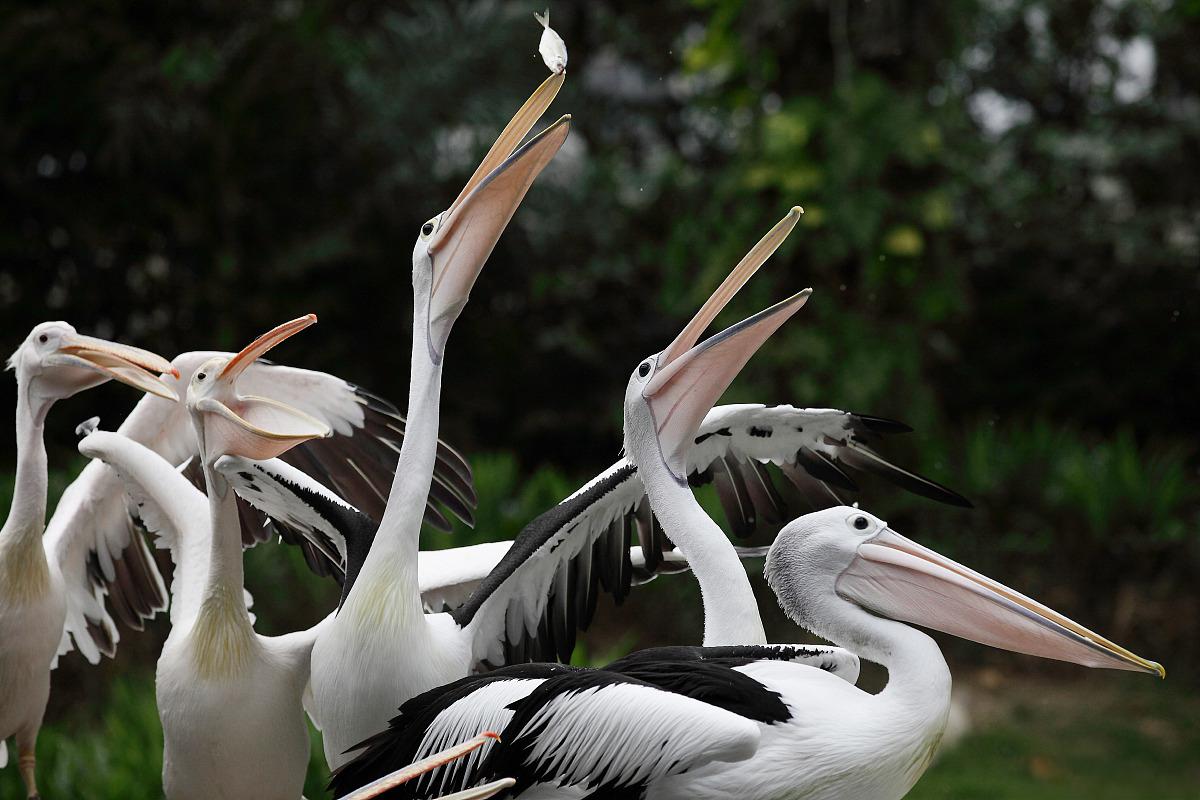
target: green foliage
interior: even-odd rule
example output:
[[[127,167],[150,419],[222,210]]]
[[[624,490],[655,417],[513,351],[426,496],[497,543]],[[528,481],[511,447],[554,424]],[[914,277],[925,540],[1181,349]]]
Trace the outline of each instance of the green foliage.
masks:
[[[1200,173],[1200,4],[1188,2],[969,3],[676,1],[592,3],[553,8],[571,52],[571,74],[553,112],[575,114],[570,142],[509,225],[458,324],[445,376],[443,434],[472,457],[481,501],[475,530],[425,536],[426,548],[505,538],[618,456],[621,390],[634,364],[663,346],[749,245],[794,203],[806,207],[801,227],[717,323],[729,323],[807,285],[816,289],[808,307],[758,354],[724,400],[842,407],[906,420],[919,432],[887,443],[886,454],[968,494],[975,512],[948,511],[864,480],[862,502],[905,532],[1020,587],[1170,665],[1200,663],[1194,624],[1200,608],[1199,324],[1200,214],[1193,177]],[[261,4],[10,4],[0,14],[2,133],[0,140],[0,323],[10,347],[50,316],[170,354],[184,349],[237,346],[280,319],[315,310],[323,325],[287,355],[289,363],[334,371],[395,399],[404,397],[409,253],[419,224],[448,204],[505,120],[543,76],[529,7],[482,0],[419,0],[403,4],[300,2]],[[110,781],[87,796],[140,797],[156,788],[158,748],[147,674],[164,631],[160,622],[147,635],[124,634],[115,682],[69,657],[56,676],[56,694],[94,701],[97,715],[55,717],[47,731],[48,796],[68,796],[100,767]],[[1025,729],[977,735],[929,776],[914,796],[986,797],[1129,794],[1105,767],[1126,762],[1116,748],[1097,754],[1096,783],[1004,783],[1033,751]],[[336,588],[309,575],[298,555],[263,546],[246,555],[260,631],[276,633],[313,624],[331,607]],[[112,385],[60,404],[46,433],[56,494],[79,467],[71,428],[97,412],[113,428],[133,402],[129,389]],[[649,613],[590,633],[575,657],[587,663],[666,636]],[[646,588],[660,607],[695,612],[692,586],[683,579]],[[1154,775],[1144,749],[1128,739],[1130,772],[1164,797],[1183,796]],[[963,647],[954,654],[983,659],[981,647]],[[322,796],[317,765],[308,796]]]
[[[152,674],[141,673],[120,677],[107,686],[103,705],[80,710],[69,720],[56,720],[44,727],[38,742],[39,770],[39,787],[44,797],[66,798],[80,796],[84,786],[88,797],[151,800],[161,797],[162,736],[155,703]],[[10,768],[0,772],[0,795],[13,798],[23,796],[15,765],[15,753],[10,749]]]

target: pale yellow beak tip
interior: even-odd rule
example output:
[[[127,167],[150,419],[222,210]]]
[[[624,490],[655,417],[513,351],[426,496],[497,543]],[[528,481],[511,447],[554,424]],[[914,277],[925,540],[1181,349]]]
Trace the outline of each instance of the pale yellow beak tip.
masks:
[[[799,205],[792,207],[788,215],[797,218],[805,213],[803,208]]]
[[[1160,679],[1166,679],[1166,671],[1164,666],[1156,662],[1150,662],[1150,664],[1157,673]]]

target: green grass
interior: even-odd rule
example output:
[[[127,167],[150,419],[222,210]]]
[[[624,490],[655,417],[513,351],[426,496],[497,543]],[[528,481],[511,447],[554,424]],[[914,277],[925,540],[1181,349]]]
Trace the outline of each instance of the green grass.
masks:
[[[1003,690],[987,691],[984,704],[994,706],[978,727],[941,756],[909,795],[912,800],[1126,800],[1137,797],[1159,800],[1194,800],[1200,796],[1200,698],[1185,686],[1106,674],[1066,685],[1029,683],[1021,680],[1009,681]]]

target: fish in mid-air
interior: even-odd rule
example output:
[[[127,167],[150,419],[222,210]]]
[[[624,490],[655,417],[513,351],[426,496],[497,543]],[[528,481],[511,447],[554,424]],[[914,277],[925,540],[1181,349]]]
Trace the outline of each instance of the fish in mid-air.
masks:
[[[534,13],[535,18],[544,28],[539,44],[539,52],[545,64],[553,73],[558,74],[565,72],[568,58],[565,42],[559,34],[549,26],[549,9],[542,15]]]

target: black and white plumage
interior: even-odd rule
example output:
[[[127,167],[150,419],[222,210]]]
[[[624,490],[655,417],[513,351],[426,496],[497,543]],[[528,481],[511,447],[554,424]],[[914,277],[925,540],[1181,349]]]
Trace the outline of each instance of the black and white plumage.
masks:
[[[126,501],[122,485],[110,468],[98,461],[91,461],[65,491],[46,528],[46,549],[58,555],[68,590],[68,615],[60,655],[75,647],[90,663],[114,654],[119,638],[116,620],[138,631],[151,616],[166,608],[168,594],[156,564],[140,533],[145,526]],[[364,508],[380,513],[383,503],[380,493],[390,484],[404,430],[404,419],[385,401],[335,376],[259,361],[241,376],[246,393],[277,397],[327,424],[335,432],[331,438],[302,445],[284,456]],[[150,448],[170,463],[190,465],[187,473],[195,485],[203,486],[193,459],[196,445],[183,404],[148,395],[140,401],[116,432]],[[439,442],[435,486],[426,509],[427,520],[436,526],[450,528],[437,501],[450,496],[446,509],[469,523],[476,500],[467,461],[447,444]],[[188,352],[170,362],[180,375],[162,378],[181,397],[194,371],[218,352]],[[248,545],[269,538],[274,531],[251,507],[242,503],[243,541]],[[330,573],[327,563],[312,557],[308,561],[319,574]]]
[[[509,697],[487,693],[486,675],[467,679],[402,709],[388,730],[365,742],[361,755],[334,774],[334,787],[340,790],[390,768],[391,758],[420,756],[441,731],[454,730],[467,718],[499,724],[500,741],[480,750],[471,764],[432,773],[395,797],[426,798],[433,792],[480,784],[500,773],[517,781],[505,798],[646,798],[650,800],[770,800],[862,798],[900,800],[929,766],[944,732],[950,700],[950,673],[934,640],[904,622],[926,626],[1000,648],[1097,667],[1166,675],[1161,665],[1140,657],[1041,604],[894,532],[881,520],[857,508],[835,507],[803,516],[784,527],[767,555],[767,578],[787,616],[832,641],[849,646],[888,669],[888,685],[875,695],[856,688],[857,665],[840,680],[800,647],[667,648],[636,653],[596,671],[528,664],[521,684],[513,679]],[[722,725],[720,711],[753,725],[759,733],[752,752],[740,758],[702,758],[704,746],[691,747],[703,725]],[[623,692],[632,683],[710,706],[707,715]],[[693,761],[682,771],[658,769],[664,751]],[[623,732],[644,726],[659,734],[647,748]]]
[[[751,755],[760,738],[757,726],[787,723],[793,714],[777,693],[741,670],[759,662],[780,662],[825,670],[852,684],[858,677],[858,659],[839,648],[816,645],[756,645],[724,647],[665,647],[639,651],[597,670],[550,664],[517,665],[460,680],[418,696],[404,705],[386,730],[364,743],[360,755],[335,773],[331,786],[337,795],[389,772],[392,764],[424,758],[481,726],[500,732],[500,738],[458,762],[433,771],[384,797],[424,798],[477,785],[485,775],[502,774],[515,779],[514,795],[547,784],[571,797],[639,797],[650,783],[716,761],[736,761]]]
[[[684,556],[675,549],[650,511],[645,489],[628,458],[618,461],[571,496],[530,523],[514,541],[421,552],[417,578],[428,610],[449,610],[458,626],[491,627],[499,636],[477,655],[480,665],[570,659],[577,631],[588,629],[601,590],[610,593],[619,604],[632,587],[659,574],[688,568]],[[947,503],[966,503],[960,495],[883,459],[869,447],[886,433],[911,430],[901,423],[835,410],[747,404],[714,407],[703,421],[687,458],[690,483],[725,480],[732,488],[722,506],[734,531],[769,525],[797,512],[807,497],[834,504],[849,477],[833,488],[824,476],[832,469],[848,477],[866,459],[880,473],[905,487]],[[371,518],[314,480],[285,464],[228,458],[216,465],[242,497],[274,521],[288,541],[301,540],[347,575],[342,594],[348,591],[378,528]],[[788,485],[804,492],[798,496],[777,487],[771,471],[784,474]],[[743,557],[763,554],[761,550],[738,548]],[[481,612],[492,621],[474,621]]]

